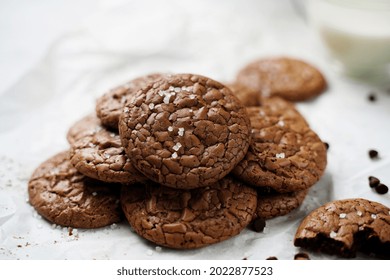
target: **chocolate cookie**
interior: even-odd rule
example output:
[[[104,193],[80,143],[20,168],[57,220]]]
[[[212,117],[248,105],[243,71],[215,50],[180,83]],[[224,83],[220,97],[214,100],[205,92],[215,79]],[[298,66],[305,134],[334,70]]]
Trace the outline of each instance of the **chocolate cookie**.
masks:
[[[300,206],[305,198],[309,190],[302,190],[294,192],[281,194],[277,193],[263,194],[258,194],[258,200],[256,212],[256,217],[264,219],[270,219],[275,217],[282,216],[286,215]]]
[[[133,228],[140,236],[159,245],[173,248],[186,249],[202,247],[225,240],[236,235],[248,225],[256,208],[257,194],[255,190],[228,177],[221,180],[208,187],[190,190],[179,190],[165,187],[153,182],[134,185],[130,188],[122,188],[121,203],[126,217]]]
[[[250,122],[245,109],[229,89],[223,85],[206,77],[190,74],[169,75],[140,90],[134,98],[125,107],[119,122],[119,130],[123,145],[129,157],[138,170],[145,174],[149,179],[167,186],[176,188],[189,189],[210,185],[227,175],[244,156],[248,148],[250,139]]]
[[[119,203],[120,189],[120,184],[110,184],[94,180],[86,177],[80,173],[73,167],[68,159],[68,152],[61,152],[41,164],[33,173],[28,185],[29,201],[38,213],[51,222],[62,226],[66,226],[78,228],[96,228],[105,226],[120,221],[122,216],[121,208]]]
[[[91,178],[106,182],[113,182],[130,184],[135,182],[144,180],[145,178],[133,165],[128,158],[121,144],[121,141],[118,133],[109,131],[101,126],[97,125],[96,117],[92,120],[94,121],[93,130],[89,129],[88,133],[82,130],[80,130],[78,135],[75,128],[72,139],[78,139],[71,144],[70,157],[71,162],[79,172]],[[89,117],[80,121],[77,125],[79,127],[87,127],[91,122],[91,118]]]
[[[260,106],[260,103],[261,93],[258,91],[253,90],[241,84],[233,83],[235,84],[229,84],[228,86],[244,106]]]
[[[96,103],[96,113],[98,117],[101,121],[103,125],[109,128],[117,130],[118,126],[119,117],[122,111],[127,100],[134,95],[141,88],[149,83],[161,78],[164,74],[152,74],[136,78],[125,84],[115,88],[109,91],[99,98]]]
[[[320,179],[326,166],[327,160],[326,148],[324,144],[295,108],[293,104],[286,101],[280,98],[275,97],[262,99],[262,107],[248,107],[247,110],[251,121],[252,129],[252,138],[249,150],[245,157],[233,170],[233,174],[248,184],[258,187],[269,187],[280,193],[292,192],[309,188]]]
[[[333,201],[326,204],[311,212],[301,223],[297,230],[293,245],[319,251],[330,254],[336,254],[345,257],[355,257],[357,251],[361,251],[368,254],[373,253],[383,258],[390,259],[390,208],[376,202],[358,198]]]
[[[68,131],[66,137],[68,141],[71,145],[81,138],[91,135],[98,131],[102,129],[100,120],[97,118],[95,114],[90,114],[81,119],[74,123]]]
[[[323,75],[313,66],[303,61],[286,57],[274,57],[276,58],[261,59],[253,62],[244,67],[238,74],[237,77],[236,82],[245,86],[253,90],[261,92],[263,97],[278,96],[290,101],[303,101],[314,97],[323,92],[326,87],[326,81]]]

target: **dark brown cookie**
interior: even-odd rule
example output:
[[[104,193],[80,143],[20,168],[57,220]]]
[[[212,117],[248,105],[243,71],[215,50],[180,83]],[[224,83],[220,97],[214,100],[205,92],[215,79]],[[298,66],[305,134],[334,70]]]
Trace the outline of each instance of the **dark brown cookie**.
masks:
[[[92,124],[90,116],[80,121],[77,125],[79,127],[86,127],[88,130],[80,130],[79,133],[72,133],[72,139],[78,139],[71,144],[70,157],[71,162],[79,172],[91,178],[106,182],[113,182],[130,184],[135,182],[144,180],[146,178],[133,165],[128,158],[121,144],[121,141],[118,133],[109,131],[101,126],[97,125],[96,116],[94,120],[93,130],[88,129],[88,124]]]
[[[133,96],[138,90],[149,83],[161,78],[164,75],[156,73],[136,78],[132,80],[125,84],[115,88],[109,91],[99,98],[96,103],[96,113],[98,117],[101,121],[103,125],[109,128],[117,130],[119,118],[122,111],[127,100]]]
[[[281,193],[259,194],[258,196],[258,200],[256,212],[256,217],[264,219],[269,219],[277,217],[286,215],[300,206],[305,198],[309,190],[301,190],[301,191],[279,194]]]
[[[227,177],[208,187],[190,190],[181,190],[165,187],[151,181],[145,185],[140,183],[129,188],[122,188],[121,202],[124,213],[134,230],[142,237],[159,245],[173,248],[186,249],[202,247],[225,240],[238,234],[249,224],[256,208],[257,194],[255,190],[245,186],[231,178]]]
[[[330,254],[336,254],[345,257],[355,257],[357,251],[361,251],[368,254],[373,253],[383,258],[390,259],[390,209],[382,204],[364,199],[358,198],[333,201],[326,204],[311,212],[301,223],[297,230],[294,241],[294,245],[300,247],[319,251]]]
[[[306,121],[295,108],[293,104],[286,101],[280,98],[275,97],[262,99],[262,107],[248,107],[247,110],[251,121],[252,129],[252,138],[250,147],[244,159],[232,171],[234,175],[249,184],[258,187],[269,187],[280,193],[293,192],[309,188],[320,179],[325,169],[327,161],[327,155],[325,146],[316,133],[312,131]]]
[[[313,66],[303,61],[286,57],[274,57],[276,58],[261,59],[253,62],[244,67],[238,74],[236,82],[240,84],[244,85],[253,90],[261,92],[263,97],[278,96],[290,101],[303,101],[314,97],[323,92],[326,87],[326,81],[323,75]]]
[[[34,172],[28,184],[29,201],[38,213],[51,222],[62,226],[66,226],[78,228],[94,228],[106,226],[121,221],[122,213],[119,201],[120,193],[120,184],[110,184],[94,180],[86,177],[80,173],[73,167],[68,159],[69,155],[67,151],[58,154],[52,157],[40,165]]]
[[[260,102],[261,94],[260,92],[249,88],[244,85],[236,83],[232,84],[227,85],[244,106],[260,106]]]
[[[229,89],[223,85],[206,77],[190,74],[179,74],[167,76],[140,90],[135,97],[126,106],[119,122],[119,130],[123,145],[130,159],[136,167],[150,179],[167,186],[176,188],[189,189],[210,185],[227,175],[244,156],[248,148],[250,139],[250,123],[245,109]]]
[[[71,145],[81,138],[91,135],[102,129],[100,120],[97,118],[95,114],[90,114],[81,119],[74,123],[68,131],[66,137],[68,141]]]

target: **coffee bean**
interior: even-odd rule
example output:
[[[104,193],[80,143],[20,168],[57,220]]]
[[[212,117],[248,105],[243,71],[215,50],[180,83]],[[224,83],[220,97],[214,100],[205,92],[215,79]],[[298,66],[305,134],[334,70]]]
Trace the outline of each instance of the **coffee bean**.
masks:
[[[370,149],[368,153],[370,158],[373,159],[377,159],[379,154],[378,151],[377,151],[373,149]]]
[[[379,194],[386,194],[388,192],[388,188],[387,186],[383,184],[380,184],[375,187],[375,191]]]
[[[373,176],[370,176],[368,177],[369,181],[369,186],[372,188],[377,187],[379,185],[380,181],[379,179]]]
[[[305,253],[298,253],[294,256],[294,260],[310,260],[309,255]]]
[[[264,229],[266,225],[266,223],[264,219],[262,219],[258,218],[254,220],[252,224],[253,230],[257,232],[263,232]]]

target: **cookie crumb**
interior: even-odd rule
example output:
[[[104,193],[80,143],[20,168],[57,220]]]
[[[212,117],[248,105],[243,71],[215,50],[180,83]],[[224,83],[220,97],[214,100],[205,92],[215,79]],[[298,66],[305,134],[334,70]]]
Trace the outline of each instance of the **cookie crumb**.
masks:
[[[255,232],[263,232],[266,225],[266,221],[264,219],[258,218],[254,220],[252,224],[252,227]]]
[[[146,251],[146,253],[148,256],[152,256],[153,255],[153,251],[149,249],[149,250]]]
[[[310,258],[308,254],[304,253],[298,253],[294,256],[294,260],[310,260]]]
[[[74,228],[70,227],[68,229],[68,235],[71,236],[73,235],[73,229]]]
[[[118,226],[116,223],[114,223],[110,225],[110,228],[113,230],[119,227]]]
[[[370,158],[373,159],[377,159],[379,158],[379,154],[378,151],[377,151],[373,149],[370,149],[368,153]]]
[[[388,187],[386,185],[379,183],[381,184],[379,184],[375,187],[375,191],[379,194],[386,194],[388,191]]]
[[[372,188],[373,188],[377,187],[380,183],[380,181],[377,177],[371,176],[368,177],[369,182],[369,186]]]
[[[278,258],[274,256],[271,256],[266,259],[267,260],[278,260]]]

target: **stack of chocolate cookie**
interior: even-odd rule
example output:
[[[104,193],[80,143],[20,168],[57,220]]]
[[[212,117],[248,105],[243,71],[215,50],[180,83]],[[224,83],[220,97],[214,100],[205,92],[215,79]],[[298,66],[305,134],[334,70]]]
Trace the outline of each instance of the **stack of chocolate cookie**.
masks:
[[[222,241],[238,234],[256,217],[270,218],[288,213],[299,205],[312,185],[321,177],[326,165],[326,151],[325,146],[292,104],[279,98],[261,98],[261,106],[245,108],[230,89],[222,84],[206,77],[192,74],[153,74],[138,78],[105,94],[96,103],[96,114],[91,114],[73,125],[67,134],[70,150],[56,155],[38,167],[32,176],[29,185],[30,202],[40,214],[50,221],[63,226],[89,228],[105,226],[119,221],[123,213],[130,224],[139,235],[161,246],[184,249],[201,247]]]

